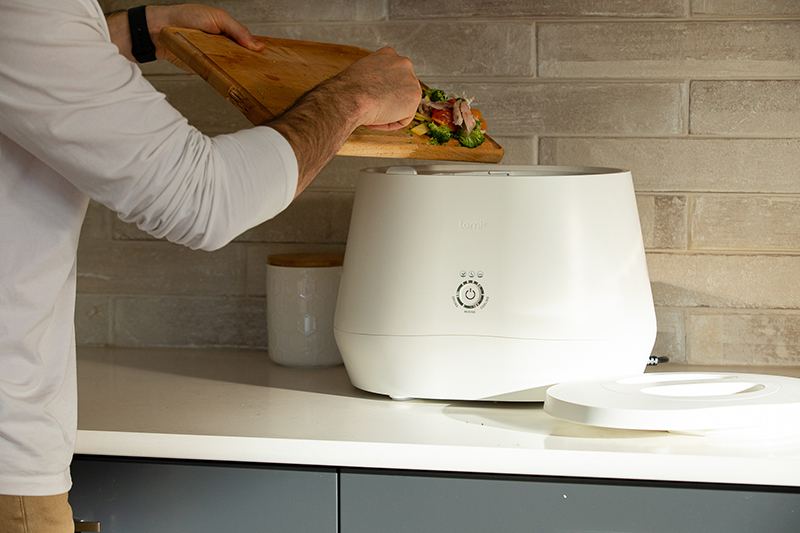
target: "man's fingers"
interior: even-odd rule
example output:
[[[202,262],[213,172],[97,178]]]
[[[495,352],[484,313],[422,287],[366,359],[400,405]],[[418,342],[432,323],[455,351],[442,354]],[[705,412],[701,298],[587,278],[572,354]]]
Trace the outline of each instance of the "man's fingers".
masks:
[[[413,115],[407,118],[399,121],[397,121],[387,124],[370,125],[366,126],[370,129],[385,131],[389,131],[401,129],[409,125],[413,119]]]
[[[387,124],[383,124],[381,125],[370,125],[364,126],[368,129],[382,131],[388,131],[392,130],[391,125]]]
[[[233,21],[234,22],[222,31],[241,45],[253,51],[260,51],[264,49],[265,44],[255,39],[246,27],[243,26],[237,22]]]
[[[216,22],[220,32],[235,40],[239,44],[254,51],[261,51],[265,46],[265,44],[255,39],[247,28],[225,12],[223,12]]]

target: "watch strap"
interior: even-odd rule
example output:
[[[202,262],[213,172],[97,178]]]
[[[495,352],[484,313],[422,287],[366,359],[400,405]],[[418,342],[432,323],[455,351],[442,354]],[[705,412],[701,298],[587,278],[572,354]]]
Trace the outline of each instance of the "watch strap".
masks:
[[[132,8],[127,11],[131,38],[131,53],[138,63],[144,63],[156,60],[156,48],[150,36],[146,16],[146,6],[142,5],[137,7]]]

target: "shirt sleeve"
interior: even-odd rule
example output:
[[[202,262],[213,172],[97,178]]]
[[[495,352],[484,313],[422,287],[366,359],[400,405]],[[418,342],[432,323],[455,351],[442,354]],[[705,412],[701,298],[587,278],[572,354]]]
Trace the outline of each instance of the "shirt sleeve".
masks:
[[[290,144],[275,130],[262,126],[214,137],[204,135],[188,123],[142,75],[138,66],[125,59],[110,41],[104,19],[93,4],[78,0],[47,1],[33,0],[22,2],[0,0],[3,12],[0,29],[0,131],[41,160],[90,197],[116,211],[123,220],[136,223],[143,231],[195,249],[213,250],[224,245],[244,231],[276,215],[292,201],[297,185],[297,160]]]

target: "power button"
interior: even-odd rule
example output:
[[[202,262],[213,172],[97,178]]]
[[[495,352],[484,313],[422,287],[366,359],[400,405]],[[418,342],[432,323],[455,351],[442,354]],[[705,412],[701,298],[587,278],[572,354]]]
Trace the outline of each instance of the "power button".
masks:
[[[458,287],[456,295],[456,298],[459,305],[467,309],[472,309],[480,305],[484,298],[484,294],[483,287],[476,281],[472,280],[468,280],[461,283]]]

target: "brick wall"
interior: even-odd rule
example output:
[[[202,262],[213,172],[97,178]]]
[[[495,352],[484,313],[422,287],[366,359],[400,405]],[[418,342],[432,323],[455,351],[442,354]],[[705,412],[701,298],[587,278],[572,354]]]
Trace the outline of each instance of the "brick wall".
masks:
[[[656,352],[691,363],[800,364],[800,3],[793,0],[477,0],[237,1],[217,1],[259,34],[347,43],[373,48],[389,43],[414,60],[419,76],[430,84],[476,96],[495,137],[507,148],[507,163],[578,164],[624,167],[633,170],[659,323]],[[344,248],[357,168],[387,162],[383,160],[337,158],[289,210],[214,253],[195,252],[154,240],[95,204],[90,209],[79,250],[78,343],[122,345],[265,346],[264,261],[273,252]],[[247,123],[203,82],[165,64],[146,67],[150,80],[197,126],[210,135],[233,130]],[[106,10],[128,7],[140,1],[103,1]]]

